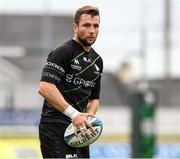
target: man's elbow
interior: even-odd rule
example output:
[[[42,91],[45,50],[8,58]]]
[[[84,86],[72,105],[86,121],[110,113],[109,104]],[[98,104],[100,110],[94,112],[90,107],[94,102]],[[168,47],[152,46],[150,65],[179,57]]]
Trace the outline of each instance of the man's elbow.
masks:
[[[39,86],[38,91],[39,94],[44,97],[47,93],[48,91],[49,84],[46,82],[40,82]]]
[[[38,89],[38,92],[41,96],[43,94],[44,90],[43,82],[40,82]]]

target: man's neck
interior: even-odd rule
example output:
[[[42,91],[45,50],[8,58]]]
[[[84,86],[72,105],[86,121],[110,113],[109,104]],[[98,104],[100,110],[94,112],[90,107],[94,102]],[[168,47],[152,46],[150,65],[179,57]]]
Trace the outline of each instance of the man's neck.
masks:
[[[77,38],[73,37],[73,41],[74,40],[80,44],[84,49],[87,53],[88,52],[91,50],[91,46],[84,46]]]

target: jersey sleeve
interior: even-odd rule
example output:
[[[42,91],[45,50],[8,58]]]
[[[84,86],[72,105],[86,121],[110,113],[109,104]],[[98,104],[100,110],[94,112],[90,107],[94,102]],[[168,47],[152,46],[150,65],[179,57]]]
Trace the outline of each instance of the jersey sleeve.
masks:
[[[96,80],[95,88],[94,86],[91,92],[91,94],[89,98],[90,99],[99,99],[100,97],[101,86],[101,82],[103,71],[103,62],[101,57],[100,60],[100,64],[101,68],[100,66],[101,70],[100,73],[101,71],[100,75]]]
[[[70,61],[70,52],[66,49],[62,47],[59,47],[50,53],[47,59],[47,61],[43,69],[41,77],[41,81],[45,81],[51,83],[56,84],[60,83],[61,80],[64,75],[68,69]]]
[[[89,98],[90,99],[99,99],[100,97],[101,81],[101,75],[97,80],[95,86],[95,88],[94,86],[91,92],[91,94]]]

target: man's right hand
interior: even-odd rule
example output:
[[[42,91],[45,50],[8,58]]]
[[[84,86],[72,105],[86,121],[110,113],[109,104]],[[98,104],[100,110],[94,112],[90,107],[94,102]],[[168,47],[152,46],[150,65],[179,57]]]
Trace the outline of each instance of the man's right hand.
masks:
[[[80,131],[86,136],[88,137],[89,135],[86,130],[86,128],[89,128],[93,133],[93,128],[91,124],[89,123],[87,119],[88,119],[88,114],[86,113],[79,113],[76,117],[72,119],[72,122],[75,129],[75,134],[77,137],[77,132]]]

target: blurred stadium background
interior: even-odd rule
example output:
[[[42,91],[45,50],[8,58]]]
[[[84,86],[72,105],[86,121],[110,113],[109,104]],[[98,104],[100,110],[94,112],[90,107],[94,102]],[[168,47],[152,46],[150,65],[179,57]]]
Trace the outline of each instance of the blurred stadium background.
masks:
[[[130,158],[132,153],[131,140],[131,135],[133,131],[132,124],[132,105],[129,104],[131,99],[130,96],[132,89],[137,87],[140,83],[146,81],[150,87],[156,90],[158,95],[158,99],[155,110],[154,123],[153,127],[156,137],[154,157],[163,158],[180,158],[180,64],[178,59],[180,59],[180,20],[180,0],[113,0],[109,1],[85,0],[0,0],[0,158],[41,158],[39,147],[38,132],[38,126],[41,108],[43,99],[38,95],[37,90],[40,78],[41,71],[50,50],[54,48],[64,41],[72,37],[73,33],[72,26],[72,17],[75,10],[82,5],[95,5],[100,9],[101,17],[101,23],[99,37],[94,47],[102,56],[104,60],[104,75],[102,81],[101,107],[97,115],[104,121],[104,129],[103,134],[97,142],[91,146],[92,157],[105,158]]]

